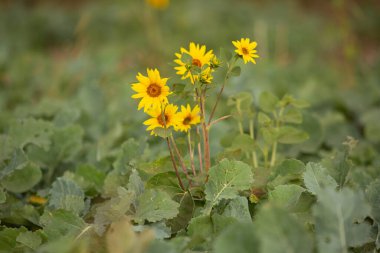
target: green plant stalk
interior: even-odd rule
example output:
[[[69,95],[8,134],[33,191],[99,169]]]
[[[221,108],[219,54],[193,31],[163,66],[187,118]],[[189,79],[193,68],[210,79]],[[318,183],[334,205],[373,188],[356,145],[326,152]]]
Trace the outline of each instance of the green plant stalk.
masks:
[[[201,122],[203,138],[204,156],[205,170],[207,174],[211,165],[210,154],[209,141],[209,137],[208,128],[206,124],[205,109],[205,95],[206,89],[204,89],[204,90],[200,92],[200,104],[201,118],[202,124]]]
[[[179,174],[178,170],[174,157],[173,152],[171,147],[170,142],[168,137],[166,137],[166,140],[172,162],[173,167],[175,171],[179,184],[182,190],[185,191],[185,188],[183,184],[182,180]]]
[[[250,136],[253,141],[255,141],[254,130],[254,121],[252,118],[249,122]],[[252,157],[253,167],[256,168],[258,167],[257,156],[256,150],[254,146],[254,150],[252,152]]]
[[[173,147],[175,152],[177,156],[183,171],[186,176],[186,177],[189,181],[190,187],[191,185],[191,180],[188,173],[187,169],[184,163],[183,159],[175,142],[173,135],[170,135],[171,142],[173,143]]]
[[[272,152],[270,166],[273,167],[275,165],[276,161],[277,145],[278,145],[277,140],[273,143],[272,150]],[[285,108],[283,107],[281,107],[281,108],[278,115],[277,114],[275,111],[274,114],[276,121],[276,126],[277,130],[278,130],[281,124],[280,123],[280,119],[282,116]]]
[[[196,173],[194,161],[194,154],[191,143],[191,129],[189,129],[187,135],[188,146],[190,158],[191,168],[194,176],[196,176]]]
[[[217,96],[216,102],[215,103],[211,111],[208,122],[208,124],[209,126],[211,122],[215,112],[218,104],[221,98],[221,96],[228,81],[230,77],[230,73],[234,66],[238,58],[236,56],[233,61],[229,64],[227,63],[228,66],[226,75],[225,76],[222,86]]]

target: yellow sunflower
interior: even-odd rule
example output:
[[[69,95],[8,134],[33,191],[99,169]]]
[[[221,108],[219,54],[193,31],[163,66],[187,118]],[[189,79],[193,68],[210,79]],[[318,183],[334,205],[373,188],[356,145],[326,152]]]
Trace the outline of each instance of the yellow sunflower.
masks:
[[[177,114],[178,106],[171,104],[169,104],[162,108],[164,109],[163,113],[161,107],[154,107],[147,111],[147,114],[152,117],[151,118],[143,122],[143,124],[148,126],[146,130],[148,131],[153,130],[156,128],[166,128],[166,129],[172,126],[176,127],[178,123],[178,116]],[[154,131],[152,131],[151,134],[154,134]]]
[[[188,106],[181,106],[181,112],[178,113],[178,120],[177,129],[181,131],[186,132],[191,128],[191,125],[195,125],[199,123],[200,123],[200,115],[199,117],[200,110],[198,105],[196,105],[192,110],[189,104],[186,105]]]
[[[251,43],[249,38],[244,39],[243,37],[240,41],[232,41],[233,44],[236,48],[235,52],[240,56],[243,58],[245,65],[247,62],[251,62],[255,64],[256,64],[256,62],[254,58],[259,58],[259,55],[255,54],[258,52],[255,49],[257,45],[257,42],[254,41],[252,42]]]
[[[168,102],[167,96],[171,93],[170,92],[169,88],[166,84],[168,78],[161,78],[158,69],[147,69],[147,76],[143,76],[140,72],[136,77],[139,82],[132,84],[132,89],[138,93],[132,95],[132,98],[138,99],[142,98],[139,103],[138,110],[144,107],[144,111],[145,111],[152,107],[161,107],[161,104],[167,104]]]
[[[194,83],[199,77],[191,73],[191,67],[195,66],[201,68],[206,65],[210,65],[210,61],[213,59],[214,55],[212,50],[206,51],[206,46],[204,45],[195,44],[194,42],[191,42],[189,46],[189,50],[182,48],[180,49],[180,53],[176,53],[175,56],[178,58],[173,61],[180,66],[175,67],[176,73],[182,77],[182,79],[190,78],[191,82]],[[189,59],[187,60],[187,56]]]
[[[157,9],[165,9],[169,4],[169,0],[146,0],[147,3],[151,6]]]

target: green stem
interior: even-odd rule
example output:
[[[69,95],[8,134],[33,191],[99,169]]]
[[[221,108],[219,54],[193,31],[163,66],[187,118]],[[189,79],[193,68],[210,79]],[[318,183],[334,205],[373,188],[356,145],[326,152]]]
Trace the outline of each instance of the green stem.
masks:
[[[191,143],[191,131],[189,128],[187,136],[188,143],[188,146],[190,158],[191,165],[192,171],[194,176],[196,176],[196,172],[194,162],[194,154]]]
[[[184,186],[181,178],[179,174],[178,170],[174,157],[172,149],[170,143],[168,136],[166,139],[167,145],[170,153],[171,161],[172,159],[172,164],[180,186],[183,191],[185,191],[185,187]]]
[[[254,130],[254,121],[252,118],[249,122],[250,136],[253,141],[255,141]],[[254,146],[254,150],[252,152],[252,157],[253,167],[256,168],[258,167],[257,156],[256,149]]]

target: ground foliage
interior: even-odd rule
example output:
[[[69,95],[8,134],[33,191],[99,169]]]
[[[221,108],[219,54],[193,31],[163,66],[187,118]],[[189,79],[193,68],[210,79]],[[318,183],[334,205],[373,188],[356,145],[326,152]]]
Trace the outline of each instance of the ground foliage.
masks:
[[[22,2],[0,6],[0,252],[256,252],[333,253],[380,252],[380,104],[379,47],[379,7],[373,2],[338,1],[317,6],[299,1],[269,2],[235,1],[172,1],[165,10],[151,9],[143,1],[98,2],[58,8],[44,4],[29,6]],[[191,41],[199,41],[214,49],[224,62],[232,57],[218,47],[229,48],[230,41],[243,36],[255,38],[261,58],[254,67],[242,65],[231,71],[231,82],[227,87],[217,112],[218,116],[230,114],[231,118],[220,122],[210,131],[212,164],[207,180],[200,176],[198,186],[184,190],[179,185],[168,154],[159,138],[147,134],[141,123],[143,119],[131,97],[130,84],[137,72],[156,65],[173,75],[173,89],[184,102],[189,92],[166,63],[172,60],[174,51]],[[278,143],[277,159],[272,163],[269,148]],[[259,149],[260,166],[254,166],[251,153]],[[255,122],[255,133],[258,139],[253,141],[250,134],[250,120]],[[187,149],[184,141],[178,145],[181,152]],[[210,108],[214,101],[207,101],[206,106]],[[185,175],[181,174],[184,182],[188,185]]]

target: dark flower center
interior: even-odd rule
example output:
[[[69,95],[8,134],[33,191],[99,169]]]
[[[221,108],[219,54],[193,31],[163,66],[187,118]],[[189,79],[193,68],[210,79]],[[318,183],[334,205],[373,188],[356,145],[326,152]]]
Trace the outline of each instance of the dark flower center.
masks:
[[[185,118],[184,119],[182,123],[185,125],[189,125],[192,119],[190,115]]]
[[[192,65],[195,66],[202,67],[202,65],[201,61],[197,59],[193,59],[192,61]]]
[[[158,123],[162,126],[165,127],[166,124],[167,126],[169,122],[169,118],[168,115],[165,114],[165,115],[160,114],[157,118]]]
[[[158,85],[154,83],[152,84],[150,84],[147,88],[147,94],[151,97],[156,97],[160,95],[161,93],[161,87]]]
[[[250,54],[249,53],[249,52],[247,48],[243,47],[242,46],[242,51],[244,55]]]

